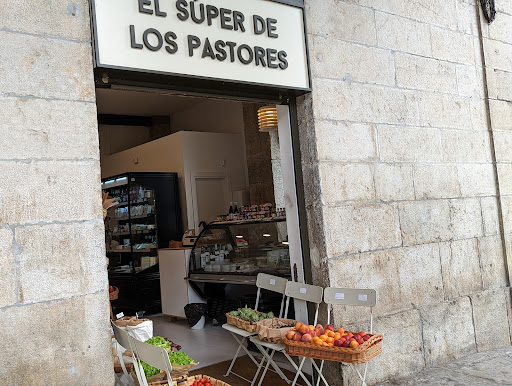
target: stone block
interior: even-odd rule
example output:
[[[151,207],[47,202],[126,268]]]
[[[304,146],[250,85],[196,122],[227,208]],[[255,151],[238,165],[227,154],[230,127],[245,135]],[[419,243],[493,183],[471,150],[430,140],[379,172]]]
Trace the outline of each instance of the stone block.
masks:
[[[366,204],[361,205],[349,205],[337,207],[324,207],[324,217],[326,220],[326,229],[330,229],[326,236],[329,257],[334,257],[349,254],[379,249],[396,247],[401,245],[401,239],[400,235],[398,213],[395,205],[385,204]]]
[[[421,321],[423,328],[423,339],[425,352],[426,366],[432,366],[439,365],[476,352],[474,329],[472,318],[472,309],[469,297],[464,297],[449,302],[445,302],[420,309]]]
[[[471,118],[472,126],[473,130],[482,130],[486,131],[489,130],[489,125],[486,101],[472,98],[470,103],[471,113]]]
[[[482,290],[482,280],[477,239],[467,239],[450,242],[446,242],[440,243],[440,251],[445,297],[447,300],[478,292]]]
[[[371,47],[367,47],[321,36],[314,36],[309,40],[310,46],[310,52],[312,76],[316,77],[336,79],[341,79],[346,76],[358,82],[377,83],[395,86],[395,75],[394,56],[390,51]]]
[[[377,151],[375,126],[367,124],[352,123],[329,121],[317,121],[315,127],[317,134],[318,159],[322,160],[343,162],[352,161],[371,161],[377,159]]]
[[[475,37],[470,35],[433,26],[431,28],[432,56],[438,59],[453,62],[474,65],[475,61],[474,50],[474,41]]]
[[[0,79],[0,89],[4,93],[9,93],[21,96],[47,98],[52,98],[95,102],[95,95],[91,49],[90,43],[79,43],[71,41],[46,39],[36,36],[0,31],[0,39],[3,43],[3,47],[0,51],[0,73],[4,74]]]
[[[374,201],[375,197],[375,190],[372,171],[370,164],[350,164],[328,163],[322,162],[319,166],[321,185],[323,193],[323,203],[329,205],[338,205],[342,204],[346,201]]]
[[[468,238],[473,237],[478,237],[483,235],[483,224],[480,204],[480,200],[477,198],[467,198],[463,199],[450,200],[450,207],[451,221],[453,236],[456,239]]]
[[[383,164],[376,164],[374,174],[376,195],[376,199],[382,201],[389,201],[410,200],[414,200],[414,191],[413,168],[411,165]]]
[[[434,59],[427,58],[406,54],[396,53],[396,77],[397,85],[401,87],[450,93],[457,93],[457,76],[455,64],[441,61]]]
[[[50,35],[68,39],[87,41],[91,41],[89,10],[89,6],[87,0],[75,0],[71,2],[67,0],[54,0],[50,3],[46,2],[39,2],[35,3],[29,0],[16,1],[16,5],[7,3],[3,8],[3,12],[0,15],[0,25],[5,29],[24,32],[36,35],[46,36]]]
[[[443,94],[420,92],[418,99],[420,124],[426,126],[442,128],[451,128],[468,129],[472,128],[471,117],[470,101],[466,98]]]
[[[512,147],[512,131],[494,131],[494,141],[496,158],[496,162],[512,162],[512,153],[510,150]]]
[[[403,241],[403,245],[413,245],[448,240],[451,238],[450,215],[450,208],[448,200],[437,200],[433,201],[426,201],[404,202],[399,204],[400,222],[401,230]]]
[[[414,128],[399,126],[381,126],[379,125],[377,129],[378,134],[380,159],[383,161],[398,162],[434,162],[442,160],[441,139],[441,133],[439,129],[419,128]]]
[[[323,193],[321,187],[319,172],[319,167],[317,163],[312,165],[303,165],[302,168],[303,180],[305,199],[306,206],[313,205],[320,205],[323,201]]]
[[[512,72],[498,70],[494,70],[490,69],[487,73],[488,73],[488,84],[490,96],[491,99],[497,99],[510,102],[512,101]]]
[[[4,228],[0,227],[0,277],[2,277],[2,281],[0,295],[0,308],[11,306],[17,302],[16,287],[16,283],[15,264],[13,250],[13,231],[9,228]]]
[[[484,90],[483,71],[481,67],[477,67],[468,65],[456,65],[456,75],[457,90],[459,95],[468,97],[479,98],[484,98]]]
[[[511,4],[508,2],[501,3],[501,2],[496,4],[496,10],[501,13],[506,13],[504,14],[512,15],[512,4]]]
[[[106,267],[103,223],[99,221],[81,223],[45,225],[40,225],[16,228],[16,242],[21,250],[17,256],[19,285],[19,302],[24,303],[31,303],[66,298],[100,291],[108,286]]]
[[[383,352],[370,361],[366,381],[369,384],[376,385],[385,380],[393,377],[411,375],[421,371],[425,365],[422,350],[422,340],[421,325],[418,312],[415,309],[379,318],[374,321],[374,332],[384,334]],[[355,372],[347,365],[342,365],[343,381],[343,386],[352,386],[361,385],[361,381]],[[407,336],[407,344],[396,344],[393,342],[402,342]],[[333,381],[330,385],[338,385],[339,379]]]
[[[313,101],[310,93],[297,98],[297,113],[300,145],[302,164],[305,165],[311,164],[318,161],[317,150],[317,146],[316,130],[313,115]],[[249,110],[247,114],[252,114]]]
[[[445,162],[476,163],[482,163],[491,162],[491,154],[489,133],[485,131],[446,130],[442,132],[442,143],[444,159]]]
[[[502,347],[509,347],[511,344],[511,338],[509,333],[509,327],[507,311],[508,306],[505,291],[510,291],[507,289],[498,289],[484,292],[470,296],[473,310],[473,315],[477,349],[479,352],[496,349]]]
[[[478,239],[482,280],[484,290],[485,289],[489,289],[502,288],[507,286],[505,262],[505,257],[503,251],[502,239],[500,235],[493,235],[495,236],[482,237]]]
[[[468,34],[478,36],[479,31],[478,24],[478,10],[474,3],[463,0],[456,0],[457,18],[457,29],[461,32]]]
[[[491,117],[492,121],[493,130],[512,130],[512,102],[505,101],[501,100],[489,100]]]
[[[102,218],[100,175],[100,167],[98,161],[50,161],[26,162],[0,161],[0,170],[2,170],[2,178],[0,182],[0,224],[20,224],[61,221],[77,221]]]
[[[457,177],[457,169],[455,166],[439,164],[414,165],[414,184],[416,199],[447,198],[456,197],[460,197],[460,188]]]
[[[512,233],[512,196],[510,195],[504,195],[502,196],[501,197],[501,204],[503,224],[505,234],[509,234]]]
[[[504,13],[499,13],[493,23],[489,24],[488,28],[489,32],[489,38],[495,40],[504,42],[509,44],[511,43],[510,34],[510,27],[512,24],[512,16]]]
[[[86,158],[99,159],[98,129],[96,107],[91,103],[35,99],[24,99],[9,97],[0,97],[0,135],[3,145],[1,159],[62,158]]]
[[[431,56],[432,52],[431,48],[430,31],[430,25],[386,13],[376,12],[375,17],[377,32],[377,36],[378,46],[388,48],[395,50],[425,56]]]
[[[481,203],[482,215],[483,223],[484,235],[497,235],[499,232],[499,217],[498,210],[497,201],[496,197],[481,197]]]
[[[376,43],[376,32],[374,18],[374,11],[368,8],[359,6],[355,4],[351,4],[334,0],[317,0],[313,2],[305,1],[305,10],[308,21],[308,33],[316,35],[323,35],[338,39],[363,43],[373,45]],[[344,26],[344,28],[339,28],[339,26]]]
[[[497,164],[497,169],[500,188],[500,193],[504,195],[508,195],[512,194],[512,164],[504,163]]]
[[[492,164],[459,164],[457,167],[457,175],[460,187],[462,197],[475,196],[490,196],[497,193],[496,192],[494,173],[494,169]]]
[[[502,42],[490,39],[484,38],[484,50],[486,62],[487,67],[500,70],[512,72],[512,45]]]
[[[3,356],[0,377],[5,385],[114,385],[109,316],[107,289],[96,294],[61,301],[0,309],[0,328],[3,332],[0,347]],[[32,349],[20,349],[20,342],[29,340]]]
[[[417,125],[418,119],[417,99],[415,93],[411,91],[364,84],[352,83],[347,79],[343,81],[336,81],[325,79],[314,79],[313,84],[314,113],[316,119],[324,119],[359,122]]]

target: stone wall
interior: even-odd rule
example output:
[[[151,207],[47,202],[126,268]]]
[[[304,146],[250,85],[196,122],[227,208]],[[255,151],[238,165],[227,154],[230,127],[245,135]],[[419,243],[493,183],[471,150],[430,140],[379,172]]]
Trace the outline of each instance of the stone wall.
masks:
[[[512,217],[512,136],[512,35],[512,7],[503,5],[495,23],[488,27],[484,18],[479,21],[479,8],[474,0],[419,1],[385,0],[306,0],[306,5],[313,86],[313,94],[298,99],[299,125],[312,259],[316,284],[356,288],[375,288],[378,294],[374,330],[385,335],[384,352],[370,364],[369,383],[411,374],[422,369],[479,351],[511,344],[509,268],[512,264],[503,246],[511,249]],[[367,330],[368,312],[335,307],[335,323]],[[354,385],[354,375],[348,367],[330,366],[330,377],[343,377],[343,385]],[[490,110],[486,101],[486,78],[489,78]],[[484,38],[486,69],[482,57],[481,33]]]
[[[0,273],[1,279],[0,304],[0,319],[2,363],[0,377],[2,385],[113,385],[112,362],[109,341],[107,275],[105,267],[104,238],[101,206],[98,138],[89,23],[88,4],[86,0],[42,2],[7,0],[0,13],[0,95]]]

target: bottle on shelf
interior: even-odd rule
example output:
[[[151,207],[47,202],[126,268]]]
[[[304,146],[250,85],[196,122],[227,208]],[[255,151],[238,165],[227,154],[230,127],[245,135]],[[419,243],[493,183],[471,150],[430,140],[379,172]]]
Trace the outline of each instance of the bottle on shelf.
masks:
[[[239,216],[239,211],[238,207],[237,202],[233,203],[235,204],[233,212],[233,218],[234,220],[238,220],[240,219]]]
[[[232,202],[230,202],[230,205],[228,215],[228,220],[233,220],[234,214]]]

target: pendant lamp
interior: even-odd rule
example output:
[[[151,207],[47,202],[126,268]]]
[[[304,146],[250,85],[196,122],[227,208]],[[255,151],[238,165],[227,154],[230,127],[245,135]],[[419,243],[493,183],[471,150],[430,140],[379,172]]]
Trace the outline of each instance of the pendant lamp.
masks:
[[[278,125],[277,110],[275,106],[266,106],[258,109],[258,124],[260,132],[269,132],[278,130]]]

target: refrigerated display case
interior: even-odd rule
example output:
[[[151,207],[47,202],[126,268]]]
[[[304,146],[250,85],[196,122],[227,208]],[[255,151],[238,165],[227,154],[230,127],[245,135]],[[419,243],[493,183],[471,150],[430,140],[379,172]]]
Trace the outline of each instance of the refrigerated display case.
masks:
[[[102,180],[102,189],[120,204],[108,209],[105,225],[106,252],[109,259],[109,283],[119,288],[119,298],[114,304],[119,311],[130,312],[144,311],[151,313],[161,312],[160,279],[158,261],[158,248],[168,247],[170,240],[180,240],[182,236],[180,210],[178,199],[177,173],[127,173]]]
[[[257,274],[261,272],[284,277],[290,277],[291,273],[288,242],[288,237],[285,217],[276,217],[256,220],[249,220],[218,222],[212,222],[203,229],[195,243],[190,256],[189,272],[188,281],[199,283],[255,284]]]

